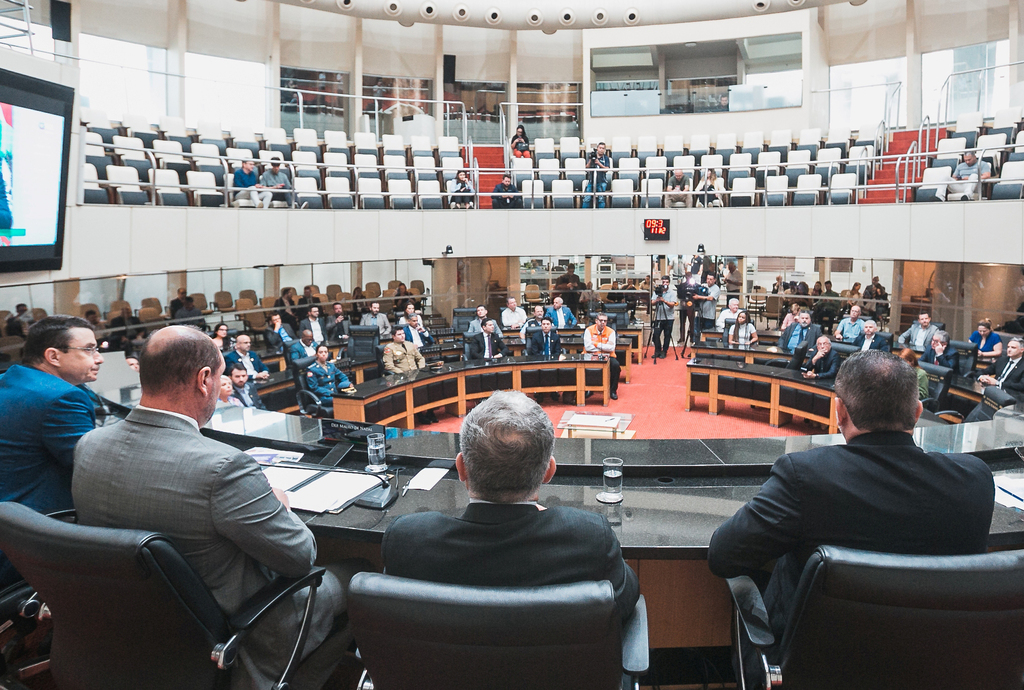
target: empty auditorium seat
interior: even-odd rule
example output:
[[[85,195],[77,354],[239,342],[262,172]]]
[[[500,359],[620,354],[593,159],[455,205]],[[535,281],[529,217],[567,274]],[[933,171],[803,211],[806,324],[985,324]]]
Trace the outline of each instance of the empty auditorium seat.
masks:
[[[637,157],[640,161],[641,167],[645,166],[647,158],[659,155],[658,154],[657,137],[653,136],[639,136],[637,139],[637,148],[636,146]]]
[[[839,148],[842,152],[842,158],[846,158],[850,144],[851,132],[848,127],[830,127],[828,137],[825,143],[825,148]]]
[[[984,123],[984,114],[980,111],[958,115],[954,130],[956,138],[964,138],[966,141],[966,148],[974,148],[980,130]],[[952,134],[946,135],[952,137]]]
[[[196,133],[200,143],[215,145],[222,155],[226,153],[227,143],[224,137],[224,132],[220,122],[216,121],[198,120],[196,128]]]
[[[192,138],[188,135],[183,118],[171,116],[160,116],[159,121],[159,131],[162,132],[166,140],[178,142],[181,146],[181,151],[187,152],[191,151]]]
[[[552,159],[556,158],[554,142],[554,138],[539,138],[534,140],[534,149],[533,156],[535,160]]]
[[[351,172],[348,166],[348,153],[337,151],[329,151],[323,154],[323,162],[327,165],[326,172],[326,177],[340,177],[351,178]]]
[[[355,173],[357,178],[374,178],[379,179],[380,173],[377,167],[377,160],[376,155],[361,153],[356,153],[353,159]]]
[[[935,158],[929,159],[929,167],[948,167],[955,169],[959,162],[961,161],[964,149],[968,147],[968,137],[956,137],[952,138],[940,139],[937,146]]]
[[[663,189],[664,191],[664,181],[660,176],[642,180],[640,186],[640,208],[660,208],[664,206]]]
[[[730,159],[730,166],[726,173],[725,183],[727,188],[731,188],[733,181],[740,178],[750,177],[750,167],[752,163],[752,158],[751,154],[745,152],[743,153],[733,153]]]
[[[402,135],[386,134],[381,136],[381,143],[383,155],[388,156],[399,156],[405,159],[406,153],[406,147]]]
[[[797,180],[802,175],[810,173],[811,168],[810,163],[810,151],[806,150],[790,151],[789,162],[785,168],[786,176],[789,180],[790,187],[796,187]]]
[[[321,162],[321,149],[316,130],[308,128],[293,128],[293,140],[295,147],[295,151],[309,152],[315,154],[315,162]]]
[[[951,181],[952,168],[944,166],[940,167],[932,167],[924,170],[922,181],[922,185],[916,189],[914,196],[915,202],[921,202],[944,201],[946,196],[947,183]]]
[[[174,171],[163,169],[152,169],[150,173],[150,182],[154,184],[156,203],[163,206],[188,206],[188,195],[180,188],[178,176]]]
[[[420,208],[425,210],[432,209],[442,209],[444,205],[439,181],[435,178],[431,179],[417,181],[417,192],[419,199]]]
[[[630,180],[633,186],[634,191],[639,188],[640,172],[640,162],[639,158],[631,158],[621,157],[615,165],[617,179],[624,180]]]
[[[438,157],[442,159],[449,157],[457,157],[461,158],[461,152],[458,137],[448,136],[438,138]]]
[[[857,176],[855,173],[838,173],[832,175],[828,183],[829,189],[829,203],[835,205],[843,205],[855,203]]]
[[[562,163],[562,167],[565,167],[565,160],[572,158],[579,158],[581,143],[579,137],[561,137],[559,141],[559,153]]]
[[[642,165],[644,168],[644,177],[648,179],[662,179],[663,185],[668,175],[668,164],[666,156],[649,156],[643,161]]]
[[[859,184],[866,184],[873,171],[873,164],[871,161],[874,155],[874,145],[856,145],[850,148],[849,156],[850,160],[846,165],[845,172],[856,172],[858,175]]]
[[[994,200],[1001,200],[1010,199],[1019,200],[1022,196],[1022,187],[1024,187],[1024,161],[1013,161],[1003,164],[1000,176],[1000,181],[993,186],[991,198]]]
[[[125,205],[145,205],[149,203],[149,195],[139,185],[140,179],[138,170],[134,167],[109,165],[106,172],[109,186],[113,187],[117,203]]]
[[[624,158],[628,158],[632,156],[632,144],[630,136],[614,136],[611,142],[611,161],[613,167],[618,167],[618,161]]]
[[[732,155],[737,152],[737,137],[735,133],[719,133],[716,139],[715,150],[715,154],[721,156],[723,161],[726,165],[730,164]],[[750,158],[754,159],[753,154]]]
[[[82,170],[82,176],[84,192],[84,202],[88,204],[109,204],[109,196],[107,190],[100,187],[98,180],[99,180],[96,168],[92,163],[84,163]]]
[[[176,139],[174,140],[156,140],[153,142],[154,154],[160,167],[166,169],[174,170],[178,174],[180,183],[184,184],[187,183],[185,175],[192,167],[190,162],[184,158],[182,144]]]
[[[122,115],[122,126],[127,129],[129,136],[135,137],[142,140],[146,148],[152,148],[152,142],[159,137],[159,133],[153,130],[149,119],[145,116],[126,113]]]
[[[744,134],[741,151],[752,155],[753,162],[757,163],[764,146],[764,135],[763,131],[751,131]]]
[[[552,195],[552,208],[560,209],[567,208],[575,208],[575,200],[573,194],[574,188],[572,180],[556,180],[552,181],[551,187]]]
[[[317,155],[312,151],[296,149],[292,154],[296,178],[303,177],[308,177],[320,181],[320,170],[317,166]]]
[[[263,150],[281,154],[282,160],[291,161],[292,147],[288,141],[286,132],[283,128],[277,127],[266,127],[264,130],[264,146]]]
[[[404,155],[385,154],[383,157],[383,164],[385,168],[385,178],[389,180],[393,180],[409,179],[409,173],[405,166],[406,160]]]
[[[196,170],[212,172],[217,180],[218,185],[224,185],[224,177],[227,171],[224,161],[219,157],[221,154],[218,148],[215,144],[205,143],[194,143],[192,149],[193,156],[192,161]],[[229,149],[225,149],[226,154]]]
[[[212,173],[200,171],[187,171],[187,185],[192,188],[193,202],[194,206],[212,207],[224,206],[225,198],[223,192],[216,189],[216,184],[215,179]]]
[[[385,204],[380,178],[369,178],[361,177],[357,179],[357,191],[359,195],[359,200],[361,208],[366,209],[385,209]]]
[[[792,147],[792,130],[787,129],[781,130],[773,130],[771,136],[768,147],[768,151],[778,151],[781,155],[782,162],[787,162],[789,153]]]
[[[403,179],[388,179],[388,190],[390,194],[390,204],[392,209],[415,209],[415,200],[413,196],[411,182],[407,177]]]
[[[413,164],[416,181],[432,180],[437,181],[438,175],[434,158],[431,156],[414,156]]]
[[[357,132],[353,134],[353,142],[356,154],[372,155],[376,158],[378,154],[378,143],[376,135],[371,132]]]
[[[565,178],[572,183],[575,191],[582,191],[586,181],[586,159],[577,157],[579,158],[569,158],[564,161],[565,173]]]
[[[148,152],[144,150],[144,144],[141,139],[134,137],[126,137],[115,134],[112,138],[115,154],[120,156],[122,165],[135,168],[139,173],[139,179],[148,179],[149,170],[154,166]]]
[[[544,184],[539,180],[524,180],[522,189],[523,195],[523,205],[525,209],[543,209],[545,206]]]
[[[634,189],[632,181],[628,179],[615,179],[611,181],[611,207],[616,208],[631,208],[633,204],[633,193]]]
[[[827,185],[832,174],[838,174],[842,172],[842,164],[838,162],[842,155],[842,150],[836,146],[829,148],[822,148],[817,153],[817,157],[814,169],[815,173],[822,175],[823,183]]]
[[[781,155],[778,151],[761,152],[757,165],[755,167],[755,176],[758,188],[766,188],[765,178],[780,175],[781,169]]]
[[[533,179],[533,175],[532,160],[524,158],[515,158],[511,159],[512,169],[511,171],[513,184],[521,190],[524,181]],[[449,178],[449,174],[447,161],[455,160],[450,158],[446,158],[442,160],[444,181],[455,177],[453,173]],[[456,169],[462,169],[461,158],[458,158],[459,164]]]
[[[331,209],[352,209],[354,206],[353,198],[350,187],[350,181],[347,177],[329,176],[325,180],[325,189],[327,193],[328,205]]]
[[[84,108],[80,108],[80,120],[88,125],[88,130],[95,133],[99,134],[103,142],[108,144],[113,143],[112,139],[114,135],[119,134],[119,130],[113,127],[105,112],[96,109]]]
[[[665,135],[662,154],[668,161],[673,161],[676,156],[684,155],[685,150],[684,139],[682,135]]]
[[[787,177],[774,175],[766,177],[764,200],[766,206],[785,206],[788,199],[789,186]]]
[[[537,178],[542,182],[545,191],[551,191],[552,187],[552,182],[560,178],[559,165],[558,159],[552,157],[537,160],[538,168]]]
[[[308,177],[301,177],[297,175],[294,181],[295,197],[295,204],[300,208],[319,209],[323,209],[323,198],[319,192],[318,178]]]
[[[977,154],[978,158],[983,161],[988,162],[992,169],[992,173],[994,176],[998,175],[1002,160],[1002,156],[1007,142],[1006,134],[1003,132],[990,134],[979,136],[976,143],[976,147],[981,149]]]
[[[729,199],[729,205],[732,207],[751,207],[755,205],[756,180],[752,177],[741,177],[734,180],[731,186],[731,193]]]
[[[816,161],[818,150],[821,146],[822,132],[820,128],[801,129],[799,140],[797,146],[797,150],[809,150],[811,153],[811,159]]]
[[[819,196],[819,190],[821,186],[821,176],[817,174],[804,174],[799,176],[796,188],[793,194],[793,205],[817,205]]]
[[[710,152],[710,135],[706,134],[692,134],[690,140],[690,144],[687,153],[695,157],[695,165],[700,165],[702,157]]]
[[[428,157],[433,158],[433,147],[431,143],[430,137],[414,135],[410,137],[410,149],[412,157]]]
[[[1014,141],[1014,147],[1010,152],[1008,158],[1009,161],[1024,161],[1024,129],[1016,134]]]
[[[882,131],[881,124],[881,120],[867,123],[860,127],[855,141],[855,145],[860,146],[871,146],[874,148]]]
[[[244,149],[249,151],[249,157],[254,159],[258,157],[258,153],[261,147],[257,135],[251,127],[245,126],[233,126],[230,132],[232,140],[232,148],[237,149]]]
[[[1015,106],[1004,108],[996,111],[992,127],[988,131],[988,135],[1003,133],[1006,137],[1005,141],[1013,141],[1022,116],[1022,110],[1021,106]]]
[[[328,152],[334,152],[349,153],[349,142],[345,131],[324,130],[324,143]]]
[[[104,148],[102,136],[98,133],[92,132],[87,132],[85,136],[85,154],[86,162],[92,164],[95,168],[102,180],[106,180],[106,166],[114,163],[112,152]]]

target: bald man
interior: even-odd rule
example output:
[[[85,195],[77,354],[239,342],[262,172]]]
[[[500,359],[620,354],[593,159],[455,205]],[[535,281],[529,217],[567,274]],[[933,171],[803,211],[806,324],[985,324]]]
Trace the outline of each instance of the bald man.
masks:
[[[291,512],[285,493],[271,487],[256,460],[232,447],[202,436],[199,429],[211,419],[217,403],[224,360],[210,338],[194,327],[170,325],[151,336],[140,356],[141,400],[123,422],[85,434],[76,448],[72,492],[81,525],[158,531],[168,536],[204,581],[227,616],[235,615],[245,601],[277,576],[298,577],[309,573],[316,558],[316,542],[302,520]],[[278,681],[296,640],[307,593],[305,589],[274,608],[243,642],[239,663],[231,677],[231,688],[266,688]],[[299,668],[292,687],[321,688],[347,647],[351,637],[346,633],[331,634],[336,618],[344,613],[346,583],[361,564],[350,562],[330,567],[317,593],[305,655],[326,642],[339,654],[318,654]]]

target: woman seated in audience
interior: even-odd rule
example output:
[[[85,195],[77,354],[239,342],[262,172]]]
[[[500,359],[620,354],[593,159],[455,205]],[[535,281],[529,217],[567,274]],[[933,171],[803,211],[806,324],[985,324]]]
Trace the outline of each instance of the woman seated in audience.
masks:
[[[407,305],[410,304],[414,304],[414,301],[408,290],[408,289],[404,283],[399,283],[395,290],[394,297],[395,310],[398,312],[404,312]]]
[[[517,158],[524,158],[528,159],[531,157],[530,150],[530,144],[523,125],[519,125],[516,129],[515,133],[510,142],[510,146],[512,155]]]
[[[812,297],[820,297],[823,293],[823,287],[821,281],[816,281],[810,293]]]
[[[999,336],[993,332],[991,320],[984,319],[978,322],[976,331],[971,334],[969,340],[979,346],[979,359],[990,360],[994,360],[1003,354],[1003,343]]]
[[[233,341],[229,336],[227,323],[221,322],[215,328],[210,337],[221,352],[225,352],[231,350],[233,347]]]
[[[721,196],[725,191],[724,183],[718,177],[714,169],[709,169],[702,177],[695,190],[696,207],[702,208],[713,206],[722,206]]]
[[[899,356],[910,364],[914,370],[917,377],[919,392],[919,399],[925,399],[929,397],[928,377],[924,370],[918,365],[918,356],[911,348],[907,347],[900,351]]]
[[[455,179],[450,200],[450,208],[468,209],[474,208],[474,204],[473,200],[474,190],[470,182],[466,171],[459,171]]]
[[[749,313],[745,310],[741,310],[737,313],[735,323],[729,332],[728,341],[730,345],[736,345],[747,346],[757,344],[758,338],[755,327],[750,321]]]
[[[796,302],[791,304],[788,314],[787,313],[780,326],[780,330],[784,330],[797,321],[797,317],[801,309],[801,305]]]
[[[243,407],[242,401],[232,395],[234,389],[231,378],[226,375],[222,375],[217,404],[216,405],[217,408],[237,406],[235,407]]]
[[[855,282],[847,295],[848,298],[846,302],[844,311],[848,312],[851,307],[861,305],[861,282]]]
[[[353,324],[360,318],[362,314],[368,311],[368,305],[360,300],[367,299],[361,287],[357,285],[353,290],[351,298],[352,299],[351,312],[353,315]]]
[[[279,309],[278,314],[280,315],[283,322],[291,326],[294,331],[298,332],[298,325],[299,321],[292,308],[297,305],[296,294],[294,288],[282,288],[281,297],[276,300],[274,306]]]

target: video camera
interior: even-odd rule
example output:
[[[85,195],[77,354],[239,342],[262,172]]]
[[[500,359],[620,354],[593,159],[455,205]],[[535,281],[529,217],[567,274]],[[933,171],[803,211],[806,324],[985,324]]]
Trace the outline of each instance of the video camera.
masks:
[[[695,277],[691,277],[689,281],[681,279],[677,286],[677,292],[683,309],[693,309],[697,301],[694,298],[695,295],[708,296],[709,291],[706,285],[699,283]]]

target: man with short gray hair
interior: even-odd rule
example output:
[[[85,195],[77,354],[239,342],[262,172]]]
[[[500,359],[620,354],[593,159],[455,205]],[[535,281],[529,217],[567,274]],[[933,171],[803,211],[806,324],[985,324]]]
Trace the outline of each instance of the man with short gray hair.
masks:
[[[917,376],[908,363],[889,353],[872,350],[850,354],[835,380],[837,424],[847,443],[781,455],[758,494],[716,530],[709,547],[708,562],[711,572],[725,579],[748,574],[759,584],[776,641],[783,639],[798,585],[807,558],[820,545],[833,545],[895,554],[948,555],[985,553],[993,509],[994,486],[992,474],[985,462],[971,455],[925,452],[915,444],[912,433],[923,408],[918,399]],[[767,583],[761,568],[774,560],[776,564]],[[780,663],[774,647],[766,651],[770,664]]]
[[[637,576],[623,559],[618,541],[603,515],[564,506],[546,508],[538,503],[540,487],[553,478],[557,467],[553,456],[554,430],[549,417],[537,403],[518,391],[497,392],[472,410],[462,425],[456,469],[469,494],[469,505],[459,518],[436,512],[407,514],[393,521],[383,537],[382,553],[386,574],[441,583],[482,586],[537,586],[608,580],[614,588],[616,601],[623,620],[631,615],[639,595]]]
[[[932,336],[928,347],[920,358],[920,362],[947,367],[953,369],[956,375],[960,375],[959,364],[959,353],[957,349],[950,346],[950,337],[949,333],[943,330],[937,330]]]

